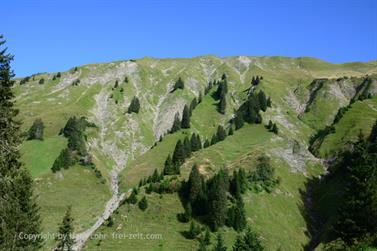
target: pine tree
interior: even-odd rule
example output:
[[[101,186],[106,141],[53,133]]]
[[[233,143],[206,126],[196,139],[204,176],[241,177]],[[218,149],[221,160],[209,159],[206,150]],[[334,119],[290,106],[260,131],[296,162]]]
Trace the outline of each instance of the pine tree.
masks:
[[[246,250],[261,251],[265,250],[264,249],[264,248],[261,243],[261,242],[256,234],[252,232],[250,228],[249,227],[246,231],[246,232],[244,235],[244,242],[246,246]]]
[[[197,134],[196,139],[197,150],[203,149],[202,148],[202,142],[199,134]]]
[[[240,198],[241,196],[241,184],[240,177],[239,173],[235,170],[234,169],[232,179],[230,183],[230,191],[233,196],[237,198]]]
[[[74,243],[73,234],[74,229],[73,226],[73,219],[71,215],[71,206],[69,206],[66,212],[62,222],[59,228],[59,235],[57,239],[58,242],[57,247],[55,250],[59,251],[63,251],[67,250],[69,251],[73,250],[72,247]]]
[[[175,165],[179,165],[179,166],[184,162],[186,154],[184,148],[183,144],[182,144],[181,140],[178,140],[177,144],[176,142],[176,146],[173,155],[172,160]]]
[[[274,123],[271,129],[271,130],[274,134],[278,134],[278,128],[276,124]]]
[[[240,234],[238,235],[237,236],[235,242],[232,249],[234,251],[246,251],[251,249],[248,249],[245,243],[242,235]]]
[[[234,119],[235,129],[237,130],[243,127],[244,123],[244,121],[243,116],[241,112],[237,112],[235,117]]]
[[[181,128],[190,128],[190,113],[189,108],[185,104],[183,111],[181,126]]]
[[[163,173],[166,175],[170,175],[174,174],[174,165],[170,154],[169,154],[165,162],[164,167]]]
[[[272,104],[271,101],[270,97],[268,97],[266,103],[267,107],[271,107]]]
[[[175,83],[173,89],[172,93],[173,92],[178,89],[184,89],[184,83],[182,79],[181,78],[180,76],[179,78]]]
[[[191,156],[192,152],[191,147],[191,143],[187,136],[186,136],[184,140],[183,146],[184,145],[185,158],[187,158]]]
[[[269,120],[268,125],[265,127],[269,130],[271,130],[273,126],[273,124],[271,120]]]
[[[265,93],[262,91],[261,90],[258,94],[259,105],[260,105],[261,110],[265,112],[267,108],[267,101]]]
[[[211,225],[213,230],[217,230],[219,226],[220,227],[224,225],[227,217],[227,197],[226,193],[229,189],[229,179],[227,173],[222,168],[213,178],[211,182],[209,194],[209,205],[211,214],[210,219]]]
[[[187,184],[188,188],[188,200],[193,204],[195,203],[203,191],[202,192],[203,184],[203,180],[201,175],[196,164],[192,167]]]
[[[228,133],[229,136],[233,135],[234,133],[232,126],[230,126]]]
[[[207,148],[211,145],[208,139],[206,139],[204,143],[203,148]]]
[[[133,98],[128,109],[128,113],[132,113],[133,112],[135,113],[139,113],[140,107],[140,103],[138,98],[137,97],[133,97]]]
[[[205,233],[203,241],[205,245],[210,245],[211,243],[211,235],[209,230],[207,226]]]
[[[218,110],[221,114],[225,114],[226,110],[226,97],[225,95],[221,97],[219,102],[218,105]]]
[[[187,236],[189,239],[193,239],[197,237],[199,235],[200,231],[200,226],[199,226],[193,221],[191,221],[190,228],[187,234]]]
[[[116,89],[118,86],[119,85],[118,80],[116,80],[114,85],[114,89]]]
[[[207,251],[207,249],[206,245],[203,240],[199,240],[199,246],[198,251]]]
[[[214,249],[214,251],[226,251],[227,249],[224,244],[224,242],[221,234],[219,233],[217,236],[216,243]]]
[[[43,140],[44,125],[41,119],[36,119],[31,127],[28,132],[28,140],[38,139],[39,140]]]
[[[215,144],[219,141],[217,137],[217,134],[214,134],[211,139],[210,145],[214,145]]]
[[[137,202],[137,190],[135,189],[133,189],[130,196],[127,198],[127,202],[131,204],[136,204]]]
[[[190,117],[192,114],[192,112],[196,107],[198,103],[196,97],[194,97],[194,98],[190,104]]]
[[[218,141],[223,141],[226,137],[226,135],[227,137],[226,132],[223,127],[219,125],[217,129],[217,133],[216,134]]]
[[[244,207],[244,204],[241,196],[240,195],[237,199],[236,203],[234,219],[233,224],[233,228],[238,232],[243,230],[246,226],[246,215]]]
[[[152,175],[152,180],[151,178],[152,182],[158,182],[160,177],[160,176],[157,169],[155,169]]]
[[[139,201],[138,205],[141,210],[144,211],[146,210],[148,206],[148,202],[146,198],[146,196],[143,196],[141,200]]]
[[[174,119],[174,121],[172,127],[170,131],[170,133],[173,133],[181,129],[181,122],[179,116],[178,112],[177,114],[176,112]]]
[[[345,193],[342,204],[339,209],[339,219],[334,228],[338,236],[349,245],[356,241],[361,243],[365,237],[377,233],[377,152],[370,147],[373,143],[369,141],[373,136],[367,141],[361,133],[358,140],[354,145],[352,149],[343,153],[343,159],[341,163],[342,171],[345,175]]]
[[[190,143],[191,141],[191,151],[194,152],[199,150],[200,148],[198,144],[197,137],[195,133],[194,132],[191,136]]]
[[[12,55],[8,54],[6,48],[0,48],[0,115],[1,120],[0,125],[0,217],[1,221],[0,228],[0,250],[38,250],[42,244],[42,238],[16,238],[20,233],[38,235],[40,232],[40,227],[41,223],[37,205],[33,193],[33,180],[30,174],[20,161],[20,154],[18,150],[21,143],[20,134],[20,123],[15,120],[18,113],[18,109],[15,109],[13,101],[14,97],[13,90],[14,81],[12,79],[14,76],[9,63],[14,59]],[[6,43],[0,34],[0,47]]]

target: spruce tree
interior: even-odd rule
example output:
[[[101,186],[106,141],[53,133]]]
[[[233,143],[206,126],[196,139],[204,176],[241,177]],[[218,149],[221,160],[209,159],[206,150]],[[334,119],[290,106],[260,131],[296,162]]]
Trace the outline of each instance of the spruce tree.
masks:
[[[246,215],[243,202],[242,197],[238,197],[236,202],[234,219],[233,224],[233,228],[238,232],[243,230],[246,226]]]
[[[261,90],[258,94],[258,99],[261,110],[265,112],[267,108],[267,101],[265,93],[262,91]]]
[[[261,242],[258,237],[254,232],[253,233],[249,227],[246,231],[246,232],[244,235],[244,242],[246,246],[247,249],[245,250],[262,251],[264,250],[264,248],[261,243]]]
[[[227,134],[226,136],[226,131],[224,129],[220,124],[217,129],[217,134],[216,132],[217,139],[218,141],[222,141],[226,138]]]
[[[174,121],[172,127],[170,131],[170,133],[173,133],[181,129],[181,122],[179,116],[178,112],[177,114],[176,112],[174,119]]]
[[[274,134],[278,134],[278,128],[276,124],[274,123],[271,129],[271,130]]]
[[[201,175],[196,164],[192,167],[187,184],[188,186],[188,200],[193,204],[195,203],[203,191],[203,180]]]
[[[218,105],[218,110],[221,114],[225,114],[226,110],[226,97],[225,95],[221,97],[219,102]]]
[[[146,210],[148,206],[148,202],[146,198],[146,196],[143,196],[141,200],[139,201],[138,205],[141,210],[144,211]]]
[[[193,133],[190,140],[191,144],[191,151],[194,152],[199,150],[200,148],[198,143],[198,139],[195,133]]]
[[[191,143],[187,136],[186,136],[184,140],[183,147],[184,145],[185,158],[189,158],[191,156],[192,152],[191,147]]]
[[[13,56],[8,53],[6,48],[3,47],[5,43],[3,36],[0,35],[0,136],[0,217],[1,221],[0,228],[0,250],[36,250],[40,248],[43,240],[39,237],[35,238],[17,238],[21,232],[25,234],[39,235],[40,231],[41,222],[35,198],[33,194],[33,180],[30,174],[20,161],[19,145],[21,144],[20,131],[20,123],[15,119],[19,111],[14,107],[13,80],[14,75],[10,66]]]
[[[58,242],[57,246],[55,250],[60,251],[64,251],[68,250],[69,251],[73,250],[72,247],[74,243],[73,234],[74,229],[73,226],[73,219],[71,213],[71,206],[69,206],[66,212],[62,222],[59,228],[59,235],[57,238],[57,242]]]
[[[31,127],[28,132],[28,140],[32,140],[35,139],[39,140],[43,140],[44,125],[41,119],[36,119]]]
[[[205,245],[210,245],[211,241],[211,235],[209,230],[207,226],[205,233],[203,241],[204,241]]]
[[[233,135],[234,133],[232,126],[230,126],[228,133],[229,136]]]
[[[204,143],[203,148],[207,148],[211,145],[208,139],[206,139]]]
[[[197,134],[196,139],[197,150],[203,149],[202,148],[202,142],[199,134]]]
[[[222,235],[219,233],[217,236],[216,243],[214,249],[214,251],[225,251],[228,249],[225,246]]]
[[[190,117],[192,114],[192,112],[196,107],[198,103],[196,97],[194,97],[194,98],[190,104]]]
[[[271,120],[269,120],[268,125],[266,127],[268,130],[272,130],[273,124]]]
[[[174,164],[179,166],[184,162],[186,154],[184,148],[183,144],[182,144],[181,140],[178,140],[178,142],[176,144],[172,159]]]
[[[133,189],[130,196],[127,198],[127,202],[131,204],[136,204],[137,202],[137,190],[135,189]]]
[[[272,98],[268,97],[266,103],[267,107],[271,107],[272,104],[271,99]]]
[[[139,113],[140,107],[140,103],[138,98],[137,97],[133,97],[133,98],[128,109],[128,113],[132,113],[133,112],[135,113]]]
[[[185,104],[183,111],[181,126],[181,128],[190,128],[190,113],[189,108]]]
[[[173,92],[178,89],[184,89],[184,83],[182,79],[181,78],[180,76],[179,78],[175,83],[173,88]]]
[[[224,225],[227,217],[227,197],[226,193],[229,188],[229,179],[227,173],[222,168],[213,178],[211,182],[209,193],[209,205],[211,214],[209,219],[213,230],[217,230],[219,226],[220,227]]]
[[[163,173],[166,175],[170,175],[174,174],[174,165],[170,154],[169,154],[165,162],[164,167]]]
[[[245,243],[242,235],[240,234],[238,235],[237,236],[235,242],[232,248],[232,251],[247,251],[251,249],[248,249]]]
[[[241,112],[237,112],[235,117],[234,119],[235,129],[237,130],[243,127],[244,123],[243,114]]]

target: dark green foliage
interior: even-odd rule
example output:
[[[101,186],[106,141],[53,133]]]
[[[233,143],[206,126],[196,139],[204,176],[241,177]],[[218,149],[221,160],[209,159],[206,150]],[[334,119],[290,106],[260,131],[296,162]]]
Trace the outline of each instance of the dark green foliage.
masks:
[[[199,241],[199,246],[198,251],[207,251],[207,248],[205,243],[201,238]]]
[[[172,160],[174,164],[180,166],[184,162],[186,155],[184,147],[181,141],[182,140],[178,140],[178,143],[177,141],[176,146],[173,155]]]
[[[241,231],[245,228],[247,223],[246,220],[246,215],[243,202],[242,197],[238,197],[234,209],[234,215],[232,227],[237,231]]]
[[[189,108],[185,104],[183,111],[182,117],[181,128],[190,128],[190,112]]]
[[[179,79],[175,82],[172,92],[173,92],[178,89],[184,89],[184,82],[181,78],[180,76]]]
[[[114,89],[118,87],[119,83],[118,84],[118,80],[116,80],[114,85]]]
[[[195,109],[198,104],[198,102],[195,96],[194,98],[190,104],[190,117],[192,115],[192,111]]]
[[[252,232],[250,228],[248,228],[245,233],[245,234],[237,236],[235,243],[233,247],[233,251],[263,251],[264,249],[261,242],[258,237],[254,232]]]
[[[216,100],[218,100],[222,98],[227,94],[228,90],[227,81],[226,77],[223,79],[222,80],[218,85],[218,87],[216,91],[213,96]]]
[[[272,191],[271,190],[279,181],[280,180],[275,177],[275,168],[270,164],[270,160],[267,156],[262,156],[258,158],[258,163],[256,169],[256,170],[251,173],[250,178],[251,182],[257,187],[261,187],[267,191],[268,192]]]
[[[270,119],[268,123],[266,126],[266,128],[270,131],[272,129],[273,125],[272,121]]]
[[[62,150],[59,155],[55,160],[51,169],[54,172],[56,172],[63,168],[66,169],[76,163],[76,161],[75,157],[70,148],[66,148]]]
[[[191,147],[191,143],[188,137],[186,136],[184,140],[183,146],[184,145],[185,158],[186,158],[190,157],[192,152]]]
[[[44,125],[41,119],[36,119],[31,127],[28,132],[28,140],[38,139],[39,140],[43,140],[43,137]]]
[[[278,128],[276,124],[277,123],[274,123],[271,129],[271,130],[274,134],[278,134]]]
[[[13,102],[14,97],[13,90],[14,82],[12,79],[14,75],[9,63],[14,59],[3,46],[5,42],[0,34],[0,134],[0,217],[1,221],[0,228],[0,250],[36,250],[40,248],[43,241],[41,237],[33,238],[16,238],[20,233],[38,235],[41,230],[41,221],[38,213],[39,209],[36,203],[33,193],[33,180],[30,174],[20,161],[20,154],[18,150],[21,143],[20,132],[20,123],[15,119],[18,113]]]
[[[252,85],[256,86],[261,82],[259,81],[263,78],[258,76],[254,77],[253,75],[251,82]]]
[[[59,228],[59,234],[57,238],[56,237],[57,242],[57,246],[55,250],[62,251],[68,250],[72,250],[72,247],[74,243],[73,234],[74,229],[73,226],[73,219],[71,215],[71,207],[69,206],[66,212],[62,222]]]
[[[207,148],[211,145],[208,139],[206,139],[204,143],[203,148]]]
[[[244,121],[243,116],[241,112],[237,112],[235,117],[234,119],[235,129],[237,130],[243,127],[244,123]]]
[[[26,77],[21,80],[20,81],[20,85],[26,84],[30,79],[30,77]]]
[[[144,211],[146,210],[148,206],[148,202],[145,196],[144,195],[140,201],[139,201],[138,205],[141,210]]]
[[[228,249],[225,246],[222,235],[220,234],[218,234],[217,237],[215,246],[213,250],[216,251],[225,251]]]
[[[200,229],[200,225],[199,225],[193,221],[191,221],[190,228],[186,235],[188,239],[194,239],[199,235],[201,231]]]
[[[210,245],[211,241],[211,236],[210,232],[208,228],[206,228],[205,234],[203,240],[203,241],[205,245]]]
[[[181,123],[178,112],[176,115],[175,113],[174,121],[172,127],[170,131],[170,133],[173,133],[181,129]]]
[[[170,154],[169,154],[165,162],[164,167],[163,173],[166,175],[170,175],[175,174],[175,168]]]
[[[192,203],[193,203],[197,202],[199,198],[203,193],[203,178],[198,169],[197,165],[195,164],[192,168],[190,174],[187,184],[188,196],[188,200]]]
[[[213,145],[217,143],[218,141],[217,134],[214,134],[211,139],[210,145]]]
[[[202,98],[202,94],[203,93],[199,92],[198,100],[198,104],[202,102],[203,96]]]
[[[196,133],[192,134],[190,142],[191,142],[191,151],[194,152],[200,150],[202,148],[200,136],[195,134]]]
[[[230,126],[228,133],[229,136],[233,135],[234,133],[232,126]]]
[[[123,82],[125,83],[128,83],[129,81],[127,76],[126,75]]]
[[[112,217],[110,216],[106,221],[106,226],[108,227],[112,227],[114,225],[114,221]]]
[[[218,110],[221,114],[225,114],[226,110],[226,97],[225,95],[221,97],[219,102],[218,105]]]
[[[127,112],[130,113],[139,113],[140,107],[140,102],[138,98],[137,97],[133,97],[132,101],[131,102]]]
[[[61,73],[59,71],[56,75],[57,78],[60,78],[61,77]]]
[[[44,78],[41,78],[38,83],[41,85],[42,83],[43,85],[45,81]]]
[[[262,91],[261,90],[258,94],[259,105],[260,105],[261,110],[265,112],[267,108],[267,101],[265,93]]]
[[[209,210],[211,213],[209,216],[210,227],[211,226],[213,230],[217,230],[220,227],[224,225],[227,217],[227,197],[226,193],[229,188],[229,178],[225,170],[222,169],[214,176],[209,184],[209,192],[208,198]]]
[[[219,141],[223,141],[226,137],[227,135],[225,130],[220,124],[217,129],[217,134],[216,132],[217,140]]]
[[[361,133],[359,136],[359,140],[354,144],[352,149],[344,153],[340,166],[345,174],[345,193],[341,207],[339,209],[339,218],[334,229],[336,233],[343,241],[349,245],[359,242],[368,242],[368,236],[373,235],[377,238],[376,234],[377,232],[377,152],[375,146],[375,127],[367,141]]]
[[[130,196],[127,198],[127,202],[130,204],[136,204],[137,202],[137,190],[135,189],[133,189]]]

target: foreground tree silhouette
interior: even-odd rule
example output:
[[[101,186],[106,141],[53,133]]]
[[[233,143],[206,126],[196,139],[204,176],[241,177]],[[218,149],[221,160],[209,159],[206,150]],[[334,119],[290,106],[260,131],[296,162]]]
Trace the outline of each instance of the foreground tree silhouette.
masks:
[[[62,222],[59,228],[59,236],[57,237],[58,245],[57,243],[57,248],[54,250],[61,251],[67,251],[65,250],[71,251],[74,243],[73,234],[73,219],[71,215],[71,206],[69,206],[66,212]]]
[[[13,100],[14,96],[12,88],[15,82],[11,79],[15,76],[9,65],[13,58],[3,46],[6,42],[0,34],[0,250],[38,250],[42,245],[42,240],[40,237],[36,238],[18,238],[20,233],[38,235],[40,232],[40,227],[41,223],[37,205],[33,193],[33,180],[30,174],[20,161],[20,154],[18,149],[21,142],[20,135],[20,123],[14,119],[18,115],[18,110],[14,108]]]

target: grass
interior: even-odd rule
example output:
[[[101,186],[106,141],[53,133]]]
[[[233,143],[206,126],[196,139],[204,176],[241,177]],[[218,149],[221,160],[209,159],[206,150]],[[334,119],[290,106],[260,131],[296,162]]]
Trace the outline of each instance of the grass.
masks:
[[[335,133],[331,134],[327,136],[322,144],[319,152],[320,156],[326,157],[338,151],[342,150],[347,143],[351,142],[355,142],[358,138],[360,131],[366,136],[369,135],[373,125],[376,121],[377,115],[377,98],[374,98],[355,102],[342,118],[335,126]]]
[[[22,144],[20,151],[21,151],[21,159],[23,163],[26,163],[26,167],[30,170],[33,177],[38,177],[51,171],[50,169],[53,163],[59,154],[61,150],[65,148],[67,144],[67,140],[61,136],[54,136],[52,137],[46,138],[42,141],[38,140],[34,140],[26,141]]]
[[[96,178],[93,171],[84,167],[75,165],[67,170],[55,173],[50,172],[36,179],[35,190],[38,199],[37,201],[41,209],[42,227],[44,233],[56,233],[59,225],[61,222],[68,205],[72,205],[72,212],[74,220],[74,229],[76,233],[84,230],[94,223],[96,219],[103,211],[105,203],[111,195],[106,184],[102,184],[98,178]],[[47,240],[45,247],[47,249],[51,248],[53,244],[53,240]]]

